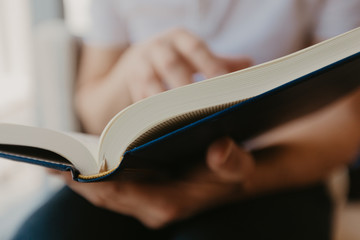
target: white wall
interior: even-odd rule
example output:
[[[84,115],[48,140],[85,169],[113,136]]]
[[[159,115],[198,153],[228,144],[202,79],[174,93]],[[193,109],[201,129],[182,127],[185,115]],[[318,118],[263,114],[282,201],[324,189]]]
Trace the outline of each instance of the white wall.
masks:
[[[19,0],[2,0],[0,3],[0,121],[2,116],[10,114],[20,108],[25,108],[24,103],[28,104],[31,96],[31,77],[32,73],[31,56],[31,19],[29,1]]]

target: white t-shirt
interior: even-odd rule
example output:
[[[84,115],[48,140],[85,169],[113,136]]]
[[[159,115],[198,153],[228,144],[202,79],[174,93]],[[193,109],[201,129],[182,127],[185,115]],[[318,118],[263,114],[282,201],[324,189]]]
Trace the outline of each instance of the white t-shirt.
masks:
[[[142,41],[171,28],[179,27],[187,29],[202,38],[215,53],[227,56],[246,55],[252,57],[255,64],[270,60],[290,53],[305,47],[317,40],[322,40],[349,30],[360,25],[360,0],[276,0],[272,1],[266,0],[94,0],[91,11],[92,27],[85,39],[86,44],[109,47],[119,47]]]

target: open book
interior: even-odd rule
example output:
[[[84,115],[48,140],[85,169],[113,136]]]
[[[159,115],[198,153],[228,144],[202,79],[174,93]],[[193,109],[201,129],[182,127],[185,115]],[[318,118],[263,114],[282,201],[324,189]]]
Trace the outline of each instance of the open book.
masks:
[[[0,157],[37,164],[61,170],[69,170],[73,172],[74,179],[80,181],[93,181],[102,179],[116,172],[155,169],[176,170],[199,163],[204,155],[209,144],[221,136],[229,136],[239,142],[245,141],[281,124],[319,109],[358,88],[360,84],[360,27],[344,34],[284,57],[253,67],[164,92],[135,103],[117,114],[108,124],[99,139],[72,135],[34,127],[5,124],[0,124]]]

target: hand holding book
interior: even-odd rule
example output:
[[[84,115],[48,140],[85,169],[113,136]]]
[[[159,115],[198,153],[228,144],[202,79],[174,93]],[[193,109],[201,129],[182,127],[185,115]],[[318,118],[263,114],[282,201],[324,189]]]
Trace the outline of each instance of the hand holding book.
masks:
[[[60,174],[71,188],[97,206],[109,209],[116,212],[135,217],[148,227],[153,228],[159,228],[173,221],[184,219],[206,209],[243,197],[244,185],[251,175],[254,169],[254,160],[250,153],[240,148],[230,138],[224,138],[214,143],[208,150],[207,162],[207,166],[198,168],[188,174],[187,178],[165,181],[159,183],[140,181],[118,181],[115,176],[111,180],[84,184],[74,181],[69,173],[63,172],[56,172],[56,174]]]
[[[112,180],[85,184],[75,182],[68,173],[61,173],[70,187],[96,205],[102,207],[137,218],[146,225],[153,228],[158,228],[176,220],[180,220],[212,207],[257,195],[293,187],[299,187],[321,181],[328,177],[334,170],[354,160],[360,144],[360,132],[355,130],[360,129],[360,111],[358,107],[360,103],[360,89],[352,95],[341,100],[321,111],[282,126],[255,139],[249,145],[253,150],[249,152],[238,146],[230,138],[223,138],[216,141],[208,148],[206,156],[206,166],[195,169],[184,179],[161,182],[161,184],[130,181],[117,181],[114,177]],[[329,129],[339,129],[338,126],[342,126],[340,131],[329,131]]]

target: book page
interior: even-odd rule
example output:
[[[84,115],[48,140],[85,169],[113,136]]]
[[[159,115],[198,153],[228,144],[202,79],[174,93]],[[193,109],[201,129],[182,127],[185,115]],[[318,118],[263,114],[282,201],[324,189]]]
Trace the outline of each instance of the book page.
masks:
[[[162,127],[169,128],[170,123],[178,124],[178,120],[190,113],[207,111],[215,106],[221,106],[256,97],[290,83],[310,74],[315,74],[318,70],[327,68],[334,64],[360,52],[360,28],[359,28],[318,44],[272,61],[235,72],[163,92],[137,102],[121,111],[108,123],[101,136],[99,159],[106,159],[108,168],[115,169],[119,164],[125,151],[132,147],[137,148],[146,141],[158,138],[164,132]]]
[[[33,147],[50,151],[63,157],[74,165],[74,166],[81,174],[88,175],[98,174],[100,167],[95,157],[97,154],[97,147],[94,147],[96,141],[93,136],[87,137],[79,137],[80,134],[73,135],[55,131],[53,130],[28,126],[9,124],[0,124],[0,144],[8,145]]]
[[[77,132],[61,132],[77,140],[83,144],[90,152],[96,161],[98,161],[98,154],[99,140],[99,136],[88,134]]]

